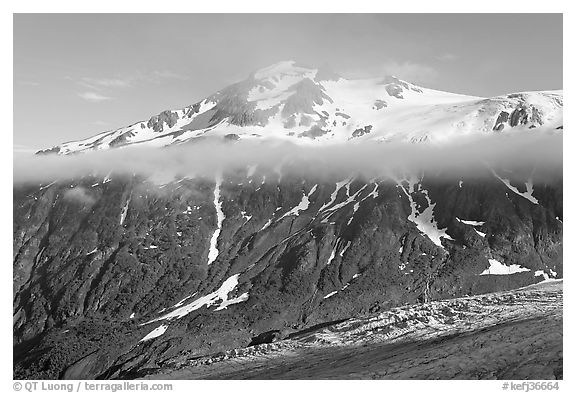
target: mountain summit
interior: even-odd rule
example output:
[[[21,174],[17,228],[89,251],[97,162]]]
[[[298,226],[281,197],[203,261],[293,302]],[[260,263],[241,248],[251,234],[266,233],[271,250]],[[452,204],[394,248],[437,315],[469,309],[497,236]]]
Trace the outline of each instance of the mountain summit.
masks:
[[[167,110],[144,121],[78,141],[65,143],[41,152],[64,154],[132,145],[167,146],[207,137],[231,139],[274,139],[291,141],[298,144],[333,144],[371,140],[379,142],[423,142],[442,143],[467,135],[500,133],[533,129],[562,129],[563,91],[555,91],[517,93],[490,98],[461,95],[424,88],[392,76],[359,80],[345,79],[327,67],[318,69],[302,66],[292,61],[283,61],[254,72],[245,80],[231,85],[192,105],[181,109]]]

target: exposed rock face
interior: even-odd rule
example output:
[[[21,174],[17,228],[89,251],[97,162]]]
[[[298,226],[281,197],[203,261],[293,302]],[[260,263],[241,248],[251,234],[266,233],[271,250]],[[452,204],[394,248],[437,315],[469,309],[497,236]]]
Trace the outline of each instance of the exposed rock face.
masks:
[[[379,99],[374,102],[374,109],[379,110],[383,108],[387,107],[387,105],[386,101]]]
[[[400,99],[403,99],[404,97],[402,94],[404,89],[413,91],[419,93],[424,92],[418,87],[401,80],[393,76],[387,76],[379,83],[385,85],[386,90],[390,96]]]
[[[179,118],[178,112],[166,111],[162,112],[158,115],[154,116],[149,120],[147,124],[148,128],[152,128],[156,132],[162,132],[164,129],[164,124],[169,128],[173,127],[176,123]]]
[[[503,130],[504,126],[504,122],[505,124],[507,122],[509,117],[509,113],[504,111],[499,114],[495,124],[492,130],[499,131]]]
[[[313,139],[317,138],[330,132],[330,130],[324,130],[320,127],[316,125],[314,125],[310,130],[303,132],[298,135],[301,137],[305,137]]]
[[[60,147],[56,146],[51,148],[38,151],[36,154],[40,155],[49,154],[57,154],[61,151]]]
[[[210,126],[216,124],[226,119],[231,124],[239,126],[249,126],[258,125],[263,126],[267,124],[270,117],[278,112],[278,107],[273,107],[266,110],[256,109],[256,103],[247,100],[248,94],[251,88],[255,87],[255,82],[249,78],[248,80],[234,84],[213,95],[210,99],[219,103],[209,122]]]
[[[352,136],[353,138],[360,137],[366,134],[370,133],[373,127],[371,125],[367,125],[362,128],[356,129],[352,134]]]
[[[391,84],[386,86],[386,90],[390,96],[400,99],[402,99],[404,98],[402,94],[403,90],[401,89],[403,88],[396,84]]]
[[[500,112],[495,122],[493,129],[495,131],[502,131],[507,124],[510,127],[524,126],[528,125],[530,129],[535,128],[544,124],[542,114],[538,109],[531,105],[527,105],[521,102],[511,112],[504,111]],[[522,94],[510,94],[507,98],[522,98]]]
[[[562,278],[562,174],[516,191],[488,171],[483,179],[447,179],[429,173],[422,178],[345,179],[284,174],[260,169],[252,173],[225,174],[216,187],[214,179],[186,178],[159,187],[139,177],[112,176],[112,180],[85,178],[41,188],[35,184],[14,188],[14,378],[131,378],[173,361],[246,346],[257,340],[270,341],[318,324],[383,311],[396,306],[523,286],[550,277]],[[487,274],[493,259],[504,266],[519,265],[528,270],[506,275]],[[212,237],[218,228],[216,259],[208,265]],[[165,332],[147,341],[140,340],[162,326]],[[520,176],[509,184],[526,183]],[[164,315],[176,312],[177,316],[163,320]]]
[[[331,98],[325,94],[323,87],[309,79],[303,79],[288,90],[296,92],[287,99],[282,110],[282,116],[285,118],[298,113],[315,114],[314,105],[321,105],[325,101],[332,102]]]

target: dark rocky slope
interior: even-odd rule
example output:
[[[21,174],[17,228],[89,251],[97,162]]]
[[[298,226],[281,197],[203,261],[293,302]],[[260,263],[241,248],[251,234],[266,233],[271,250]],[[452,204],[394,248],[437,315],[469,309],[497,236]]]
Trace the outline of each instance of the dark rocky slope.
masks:
[[[44,187],[23,184],[14,187],[14,378],[134,378],[167,364],[245,346],[255,341],[277,339],[322,323],[384,311],[395,306],[518,287],[542,280],[544,275],[562,277],[562,179],[560,174],[533,186],[537,204],[515,192],[489,171],[480,179],[450,179],[429,174],[413,183],[386,178],[370,181],[357,176],[329,202],[342,177],[331,179],[258,171],[249,177],[245,172],[225,175],[219,190],[224,219],[217,243],[218,257],[208,265],[211,239],[218,224],[214,197],[214,179],[186,178],[160,186],[138,176],[112,176],[111,180],[89,177]],[[185,305],[215,291],[236,274],[239,282],[226,296],[229,301],[247,293],[249,297],[218,311],[219,300],[210,307],[201,307],[180,318],[141,325],[176,309],[175,304]],[[423,213],[432,204],[436,223],[454,240],[442,237],[440,246],[423,234],[409,218],[414,212]],[[489,267],[489,258],[531,270],[509,275],[479,275]],[[157,338],[140,342],[151,331],[164,324],[168,330]],[[524,181],[510,181],[519,193],[528,191]],[[294,207],[304,207],[306,195],[310,206],[285,217]],[[481,227],[463,223],[462,219],[484,222]]]

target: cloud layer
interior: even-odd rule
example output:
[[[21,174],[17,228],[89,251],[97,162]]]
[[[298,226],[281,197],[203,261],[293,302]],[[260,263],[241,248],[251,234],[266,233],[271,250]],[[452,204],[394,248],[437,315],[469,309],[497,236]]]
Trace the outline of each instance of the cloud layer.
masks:
[[[89,175],[104,176],[112,172],[118,174],[136,174],[149,177],[158,182],[166,182],[184,176],[214,176],[217,172],[243,170],[252,165],[273,170],[281,165],[284,172],[289,170],[308,175],[337,174],[362,174],[369,178],[388,175],[393,171],[433,171],[456,176],[464,174],[485,173],[487,167],[521,170],[535,167],[562,170],[562,134],[518,134],[513,136],[499,135],[475,139],[449,145],[373,143],[367,144],[351,144],[321,147],[304,147],[286,143],[237,142],[229,143],[208,140],[165,148],[143,148],[133,147],[66,156],[16,156],[14,160],[14,184],[25,182],[44,182],[59,179],[69,179]]]

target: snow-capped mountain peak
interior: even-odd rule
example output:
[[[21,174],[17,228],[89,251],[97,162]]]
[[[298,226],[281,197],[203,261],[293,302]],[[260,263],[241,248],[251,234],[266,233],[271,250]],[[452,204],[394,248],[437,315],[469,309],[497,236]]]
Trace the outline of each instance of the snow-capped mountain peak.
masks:
[[[559,91],[517,93],[490,98],[461,95],[421,87],[393,76],[356,80],[343,78],[328,67],[312,68],[300,65],[293,61],[282,61],[254,72],[247,79],[229,86],[195,104],[180,109],[164,111],[150,119],[79,141],[65,143],[41,152],[63,154],[125,146],[165,146],[187,142],[201,137],[228,140],[285,140],[300,144],[329,144],[366,142],[413,142],[444,143],[469,135],[491,135],[496,133],[531,131],[535,129],[562,130],[563,92]]]

